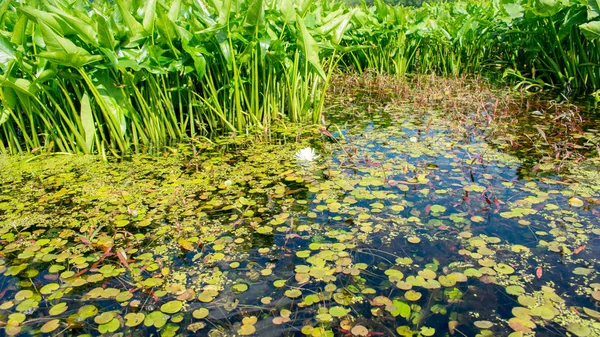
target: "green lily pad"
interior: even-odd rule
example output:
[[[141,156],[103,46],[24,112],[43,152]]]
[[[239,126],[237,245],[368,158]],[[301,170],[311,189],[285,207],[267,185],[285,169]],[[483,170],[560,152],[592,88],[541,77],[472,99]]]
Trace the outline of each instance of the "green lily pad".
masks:
[[[248,290],[248,285],[244,283],[238,283],[232,286],[232,290],[236,293],[242,293]]]
[[[109,332],[113,332],[117,331],[120,327],[120,322],[117,318],[113,318],[112,320],[106,323],[99,325],[98,330],[99,332],[103,334]]]
[[[349,312],[349,310],[343,307],[339,306],[334,306],[329,309],[329,314],[334,317],[338,317],[338,318],[346,316]]]
[[[201,308],[194,310],[192,313],[193,317],[197,319],[201,319],[206,318],[209,314],[209,310],[205,308]]]
[[[115,316],[116,315],[112,312],[105,312],[95,317],[94,320],[97,324],[105,324],[111,321]]]
[[[566,326],[567,330],[575,335],[575,336],[580,337],[587,337],[591,335],[591,331],[589,327],[586,326],[579,323],[573,323]]]
[[[50,294],[60,288],[59,284],[55,283],[50,283],[40,288],[40,293],[46,295]]]
[[[55,330],[59,327],[60,321],[59,319],[53,319],[49,321],[48,320],[45,324],[44,323],[40,329],[41,332],[44,333],[49,333]]]
[[[422,296],[422,294],[413,290],[409,290],[404,295],[407,300],[412,301],[418,301]]]
[[[129,313],[124,316],[125,320],[125,325],[129,327],[133,327],[137,326],[143,322],[145,318],[145,314],[143,313]]]
[[[169,318],[170,317],[166,314],[160,311],[156,310],[146,315],[144,319],[144,325],[148,327],[155,326],[153,327],[159,328],[163,327],[166,323]]]
[[[238,331],[239,334],[243,336],[246,336],[254,334],[256,332],[256,328],[252,325],[242,325]]]
[[[166,303],[161,306],[160,310],[165,313],[170,314],[174,314],[178,312],[182,309],[183,305],[183,303],[182,302],[178,300],[174,300]]]
[[[297,298],[301,296],[302,295],[302,291],[298,289],[289,289],[291,290],[286,290],[284,293],[285,296],[294,299],[292,298]]]
[[[420,331],[421,335],[424,336],[429,337],[434,335],[435,333],[435,329],[430,327],[422,327]]]

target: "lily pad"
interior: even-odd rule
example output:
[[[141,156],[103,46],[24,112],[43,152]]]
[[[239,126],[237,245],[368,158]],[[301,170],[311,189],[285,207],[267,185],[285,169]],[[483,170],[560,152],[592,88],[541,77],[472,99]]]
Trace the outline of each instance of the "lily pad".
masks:
[[[174,300],[166,303],[161,306],[160,310],[165,313],[170,314],[174,314],[178,312],[182,309],[183,305],[183,303],[182,302],[178,300]]]

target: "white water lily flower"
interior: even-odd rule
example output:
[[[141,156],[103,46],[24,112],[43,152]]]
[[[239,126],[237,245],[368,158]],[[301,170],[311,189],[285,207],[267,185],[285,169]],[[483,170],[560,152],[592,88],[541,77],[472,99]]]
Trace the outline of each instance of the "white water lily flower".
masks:
[[[300,150],[295,153],[295,156],[296,160],[301,161],[309,162],[313,161],[319,157],[320,156],[316,155],[314,149],[308,147]]]

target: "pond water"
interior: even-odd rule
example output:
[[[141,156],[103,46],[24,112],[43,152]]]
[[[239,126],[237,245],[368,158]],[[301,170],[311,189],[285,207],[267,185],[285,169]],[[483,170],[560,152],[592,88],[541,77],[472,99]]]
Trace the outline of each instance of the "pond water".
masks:
[[[523,170],[524,156],[509,153],[507,137],[487,137],[485,127],[451,119],[439,112],[416,113],[409,107],[387,109],[381,117],[329,129],[281,127],[270,140],[228,139],[213,144],[200,142],[171,149],[162,157],[135,156],[118,163],[103,163],[92,157],[3,158],[0,188],[0,335],[76,335],[171,336],[177,335],[218,336],[600,336],[600,281],[597,258],[600,253],[600,179],[595,161],[584,161],[560,174],[540,168]],[[310,145],[320,157],[298,163],[293,153]],[[589,129],[589,138],[598,139],[597,130]]]

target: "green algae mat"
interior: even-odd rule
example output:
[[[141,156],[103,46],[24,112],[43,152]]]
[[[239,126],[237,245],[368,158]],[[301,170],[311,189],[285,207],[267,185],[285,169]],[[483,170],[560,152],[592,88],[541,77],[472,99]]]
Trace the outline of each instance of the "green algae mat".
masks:
[[[93,336],[403,336],[600,336],[600,277],[597,264],[600,251],[600,182],[597,159],[589,159],[556,173],[538,164],[534,170],[523,170],[526,159],[509,151],[508,136],[491,138],[469,123],[446,120],[437,111],[424,114],[388,109],[384,123],[377,121],[324,130],[313,128],[280,130],[278,137],[257,142],[247,138],[179,146],[159,157],[135,156],[117,163],[104,163],[93,157],[55,155],[36,158],[2,158],[0,185],[0,335]],[[583,137],[598,144],[599,132],[590,128]]]

